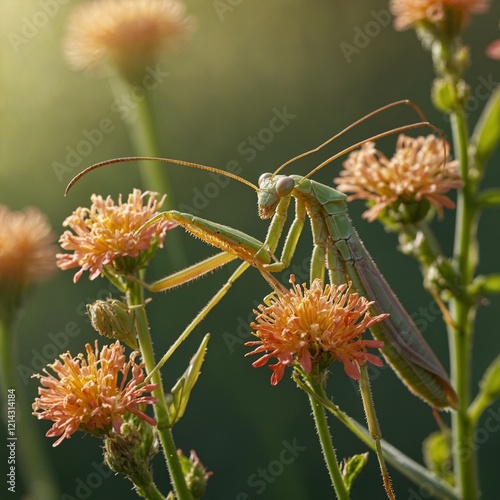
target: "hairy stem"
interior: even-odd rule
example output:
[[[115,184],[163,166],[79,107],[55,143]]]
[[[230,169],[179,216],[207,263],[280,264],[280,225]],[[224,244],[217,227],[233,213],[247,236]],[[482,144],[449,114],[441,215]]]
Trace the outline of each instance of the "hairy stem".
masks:
[[[178,500],[192,500],[192,496],[187,486],[185,478],[183,474],[177,451],[170,428],[170,424],[161,374],[158,370],[152,378],[153,383],[158,385],[157,389],[153,391],[153,395],[158,398],[158,402],[154,405],[157,428],[159,434],[171,479]],[[140,348],[146,367],[148,373],[153,370],[156,365],[152,341],[150,333],[146,314],[142,287],[136,282],[130,281],[127,296],[127,302],[129,306],[139,306],[136,311],[136,325]]]

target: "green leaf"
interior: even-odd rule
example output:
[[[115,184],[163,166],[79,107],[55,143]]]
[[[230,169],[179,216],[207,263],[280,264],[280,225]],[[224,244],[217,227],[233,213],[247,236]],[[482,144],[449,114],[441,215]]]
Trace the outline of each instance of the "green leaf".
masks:
[[[486,370],[479,384],[480,388],[479,392],[470,406],[468,411],[471,421],[476,424],[484,410],[493,403],[496,399],[500,397],[500,355],[498,355],[492,362]]]
[[[348,458],[343,461],[341,469],[342,474],[347,491],[349,492],[355,480],[362,470],[368,459],[368,452],[362,454],[358,454]]]
[[[489,366],[485,372],[482,379],[480,383],[481,391],[487,396],[490,401],[492,401],[499,397],[500,397],[500,354]]]
[[[446,431],[436,431],[428,436],[423,442],[423,452],[425,465],[438,476],[442,478],[449,483],[453,485],[453,475],[451,471],[451,464],[450,433]]]
[[[197,351],[191,360],[188,367],[182,376],[178,380],[172,389],[168,399],[168,409],[170,417],[170,425],[172,426],[183,416],[192,390],[198,378],[204,359],[208,342],[210,336],[208,333],[203,339]]]
[[[471,144],[475,150],[475,158],[479,165],[485,165],[491,155],[494,151],[500,139],[500,87],[497,87],[490,97],[476,126],[471,140]]]
[[[500,189],[496,188],[491,188],[493,189],[488,189],[481,192],[478,197],[477,202],[479,206],[485,207],[489,207],[500,206]]]
[[[472,295],[500,293],[500,274],[491,274],[489,275],[481,275],[476,277],[472,283],[470,287],[470,291]]]

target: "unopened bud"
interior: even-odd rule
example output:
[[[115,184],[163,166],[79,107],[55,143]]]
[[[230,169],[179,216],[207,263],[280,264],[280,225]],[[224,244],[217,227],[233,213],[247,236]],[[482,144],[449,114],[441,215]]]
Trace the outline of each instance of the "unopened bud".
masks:
[[[111,432],[104,440],[104,461],[113,471],[123,474],[130,478],[138,486],[151,482],[150,462],[158,452],[159,448],[159,444],[155,428],[132,413],[129,413],[124,416],[124,421],[121,426],[120,433]]]
[[[92,326],[100,335],[123,342],[134,350],[138,349],[135,332],[135,314],[127,305],[115,299],[108,299],[104,301],[99,300],[87,305],[87,310]]]
[[[441,111],[448,114],[452,112],[457,105],[457,94],[454,82],[449,78],[438,78],[434,80],[431,93],[433,103],[436,108]]]
[[[192,450],[189,458],[183,455],[182,450],[178,450],[178,455],[180,460],[181,466],[189,491],[195,500],[201,498],[205,491],[208,479],[213,473],[207,471],[199,459],[196,453]]]

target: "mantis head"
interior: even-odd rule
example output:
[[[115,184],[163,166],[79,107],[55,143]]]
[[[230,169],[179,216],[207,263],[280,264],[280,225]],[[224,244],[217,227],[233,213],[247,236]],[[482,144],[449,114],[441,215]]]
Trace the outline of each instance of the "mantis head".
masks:
[[[258,183],[259,188],[258,193],[258,211],[260,219],[267,219],[273,216],[277,206],[281,199],[282,198],[290,195],[295,186],[295,181],[291,177],[282,175],[274,175],[270,173],[265,173],[260,176]]]

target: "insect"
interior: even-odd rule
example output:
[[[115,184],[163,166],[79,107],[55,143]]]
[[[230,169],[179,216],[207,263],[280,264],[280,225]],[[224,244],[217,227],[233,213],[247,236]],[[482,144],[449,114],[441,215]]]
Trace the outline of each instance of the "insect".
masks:
[[[299,158],[317,151],[360,122],[358,120],[319,146],[288,161],[275,172],[261,175],[258,187],[246,180],[225,171],[184,161],[158,158],[154,160],[207,170],[234,178],[252,187],[258,194],[259,215],[263,219],[272,219],[264,243],[240,231],[192,215],[174,211],[163,212],[147,223],[152,223],[160,218],[172,218],[187,230],[223,252],[172,276],[154,283],[149,287],[154,291],[166,289],[210,271],[238,257],[244,260],[237,272],[241,273],[252,264],[263,272],[266,277],[289,266],[307,217],[310,221],[313,237],[313,247],[310,269],[311,282],[316,278],[324,279],[326,271],[331,282],[337,284],[351,281],[356,292],[375,302],[372,308],[372,314],[389,313],[389,317],[371,330],[375,339],[384,341],[382,352],[387,361],[410,390],[436,409],[456,408],[457,396],[443,367],[378,269],[359,238],[347,212],[346,195],[332,188],[308,178],[317,171],[340,156],[357,148],[366,141],[358,143],[329,158],[304,177],[296,175],[277,175],[283,168]],[[379,134],[368,140],[373,140],[413,128],[427,126],[437,129],[426,121],[418,107],[409,101],[397,101],[366,115],[362,120],[395,106],[403,104],[412,106],[419,114],[421,121]],[[288,210],[292,197],[295,201],[295,217],[288,232],[280,259],[276,261],[274,255],[286,222]],[[99,163],[88,168],[75,177],[67,187],[66,193],[76,181],[91,170],[112,163],[148,159],[144,158],[120,158]],[[176,275],[186,273],[183,277]]]

